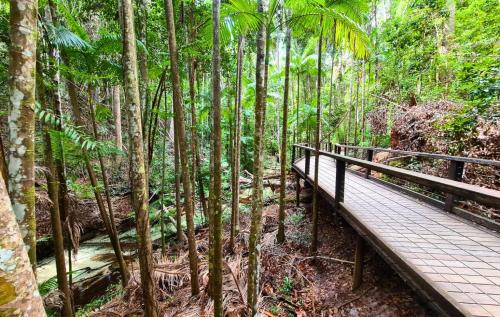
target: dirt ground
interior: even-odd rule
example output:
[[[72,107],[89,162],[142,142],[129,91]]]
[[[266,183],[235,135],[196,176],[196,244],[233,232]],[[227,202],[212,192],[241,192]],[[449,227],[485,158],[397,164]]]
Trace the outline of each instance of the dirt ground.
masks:
[[[287,200],[286,242],[282,245],[277,244],[275,238],[278,225],[278,206],[275,200],[270,200],[263,213],[263,223],[261,269],[261,292],[259,310],[262,316],[272,317],[305,316],[347,316],[351,317],[374,316],[436,316],[419,299],[419,298],[378,255],[368,248],[365,258],[365,264],[362,286],[355,291],[351,291],[352,264],[340,262],[334,259],[353,261],[356,235],[353,229],[339,217],[334,216],[331,206],[320,199],[319,218],[319,242],[318,255],[323,258],[314,260],[309,258],[310,224],[311,215],[307,206],[296,207],[293,200],[294,190],[290,187]],[[185,247],[172,243],[167,256],[160,256],[158,250],[156,254],[157,260],[155,278],[158,282],[158,299],[160,303],[160,316],[212,316],[213,305],[206,292],[208,280],[207,252],[208,240],[207,230],[203,229],[196,235],[200,261],[199,270],[201,285],[201,294],[195,298],[190,296],[189,269]],[[227,248],[229,226],[226,224],[225,239],[224,299],[226,310],[226,316],[248,316],[245,307],[246,293],[247,249],[249,226],[249,211],[242,213],[241,230],[234,252]],[[141,314],[139,274],[136,266],[133,276],[124,296],[115,298],[90,315],[94,316],[136,316]]]
[[[261,279],[265,293],[269,293],[269,297],[264,296],[265,309],[270,312],[270,316],[289,316],[289,314],[300,316],[432,316],[436,315],[423,305],[418,297],[374,251],[368,248],[365,258],[362,286],[355,291],[351,291],[352,264],[339,262],[333,259],[354,261],[356,233],[343,219],[334,215],[332,207],[326,201],[320,200],[319,217],[319,244],[317,254],[326,258],[313,261],[309,259],[310,223],[310,213],[308,208],[300,207],[287,208],[286,244],[269,246],[263,250],[263,271]],[[277,207],[266,220],[265,230],[277,230]]]

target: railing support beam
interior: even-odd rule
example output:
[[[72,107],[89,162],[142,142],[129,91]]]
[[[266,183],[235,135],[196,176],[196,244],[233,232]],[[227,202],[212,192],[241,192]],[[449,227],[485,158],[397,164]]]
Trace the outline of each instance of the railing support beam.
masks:
[[[461,181],[462,179],[464,168],[464,162],[456,161],[450,161],[450,165],[448,171],[448,178],[455,181]],[[454,204],[455,204],[455,198],[453,194],[448,193],[446,196],[445,205],[445,211],[450,212],[452,212]]]
[[[352,284],[352,289],[353,291],[357,289],[361,285],[362,281],[363,265],[365,244],[363,239],[358,233],[357,237],[355,255],[354,267],[353,271]]]
[[[344,161],[336,160],[336,173],[335,194],[335,208],[338,209],[340,208],[340,203],[344,201],[345,176],[346,164]]]
[[[374,153],[373,149],[368,149],[367,152],[367,160],[371,162],[372,160],[373,162],[373,153]],[[367,180],[370,176],[371,172],[371,168],[367,167],[365,173],[365,177]]]
[[[309,149],[305,149],[305,174],[306,176],[309,175],[310,167],[310,151]]]

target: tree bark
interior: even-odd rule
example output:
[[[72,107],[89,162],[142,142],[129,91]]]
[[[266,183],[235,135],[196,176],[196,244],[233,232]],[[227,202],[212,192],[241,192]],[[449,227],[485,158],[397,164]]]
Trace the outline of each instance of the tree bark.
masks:
[[[231,221],[230,244],[232,249],[234,246],[234,240],[239,231],[239,188],[240,166],[241,142],[241,117],[242,105],[241,101],[242,91],[242,81],[243,63],[244,53],[245,37],[241,35],[238,41],[237,66],[236,91],[235,96],[235,115],[234,140],[233,153],[232,176],[232,202]]]
[[[122,0],[123,27],[123,66],[125,97],[125,105],[128,115],[130,166],[130,171],[131,185],[136,221],[137,234],[139,242],[139,259],[142,290],[145,312],[145,316],[154,317],[158,315],[155,293],[155,284],[153,280],[153,268],[152,249],[148,208],[147,179],[141,121],[140,98],[137,71],[137,57],[133,10],[131,0]]]
[[[25,316],[46,316],[42,299],[37,288],[37,284],[23,240],[18,224],[17,224],[14,211],[7,193],[4,181],[0,174],[0,247],[1,255],[0,260],[0,290],[2,290],[2,296],[0,299],[0,316],[10,317]],[[36,10],[36,2],[34,7]]]
[[[120,86],[113,86],[112,91],[113,96],[112,100],[113,108],[113,112],[115,127],[115,146],[121,150],[123,149],[122,133],[121,116],[120,91]]]
[[[320,148],[321,126],[321,73],[322,59],[323,21],[323,17],[321,14],[320,21],[320,32],[318,44],[317,79],[317,94],[316,99],[317,103],[316,116],[315,143],[315,159],[314,178],[313,191],[312,214],[312,236],[310,252],[313,256],[317,252],[318,242],[318,187],[319,165],[319,152]]]
[[[177,59],[177,46],[176,42],[174,18],[172,0],[165,0],[165,11],[168,33],[170,60],[170,65],[173,95],[174,113],[174,123],[177,127],[180,159],[182,174],[184,194],[184,208],[186,215],[187,228],[191,277],[191,290],[193,296],[199,293],[198,268],[198,260],[195,237],[194,224],[194,218],[192,206],[192,194],[189,171],[189,161],[187,152],[185,126],[184,119],[184,110],[182,104],[182,98],[180,76]]]
[[[11,0],[10,11],[10,38],[11,44],[9,52],[9,91],[10,97],[8,122],[9,128],[9,158],[8,162],[9,184],[8,188],[14,214],[19,225],[22,236],[33,270],[36,275],[36,232],[34,172],[35,150],[34,142],[35,134],[35,118],[34,114],[35,102],[35,87],[37,23],[37,0],[21,0],[15,1]]]
[[[8,187],[8,173],[7,162],[5,156],[5,151],[2,137],[0,135],[0,171],[1,175],[4,180],[6,188]]]
[[[255,117],[254,144],[254,153],[253,172],[254,176],[252,184],[252,215],[249,242],[249,252],[248,275],[247,302],[251,310],[251,316],[257,315],[257,302],[259,290],[260,264],[259,266],[261,246],[260,248],[262,220],[263,198],[263,154],[265,114],[265,100],[266,96],[265,83],[266,33],[266,24],[262,23],[257,34],[256,82]],[[264,14],[264,1],[257,0],[257,10],[260,14]]]
[[[286,39],[286,47],[285,70],[284,96],[283,103],[283,120],[282,129],[281,152],[280,163],[281,167],[280,184],[279,213],[279,223],[277,237],[278,243],[283,243],[285,240],[285,197],[286,193],[287,155],[287,143],[288,121],[288,99],[289,85],[290,77],[289,79],[290,63],[291,30],[287,28]]]
[[[221,89],[220,84],[221,76],[220,35],[220,0],[213,0],[212,3],[212,115],[213,121],[212,130],[213,154],[211,155],[213,170],[212,178],[213,188],[210,192],[209,201],[209,208],[210,218],[213,222],[212,226],[213,232],[210,236],[214,238],[211,245],[213,248],[212,257],[210,260],[209,267],[212,272],[211,276],[212,297],[214,301],[214,317],[220,317],[224,316],[222,287],[223,271],[222,237],[223,233],[222,220],[222,207],[221,203],[222,193],[222,175],[221,158],[222,154],[221,119]]]

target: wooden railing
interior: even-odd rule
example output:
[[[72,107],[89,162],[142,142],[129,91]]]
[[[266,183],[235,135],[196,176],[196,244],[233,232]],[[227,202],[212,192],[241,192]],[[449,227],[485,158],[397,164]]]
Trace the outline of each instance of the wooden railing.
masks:
[[[500,161],[490,160],[485,159],[454,156],[432,153],[407,151],[381,148],[377,147],[365,147],[339,144],[335,144],[334,149],[335,153],[341,154],[342,150],[347,157],[347,149],[366,151],[366,160],[371,161],[373,160],[374,153],[379,152],[383,152],[396,154],[415,157],[434,159],[450,161],[447,176],[447,178],[456,181],[462,181],[465,163],[473,164],[486,165],[497,167],[500,167]],[[446,194],[444,210],[451,212],[455,204],[455,197],[450,193]],[[365,172],[365,177],[368,178],[371,172],[371,168],[367,168]]]
[[[500,162],[480,159],[457,157],[436,154],[382,149],[378,148],[368,148],[340,145],[336,145],[334,153],[322,150],[319,151],[319,155],[336,159],[335,201],[337,207],[343,202],[344,198],[346,164],[350,164],[362,167],[366,169],[365,177],[369,177],[372,170],[417,184],[425,186],[452,195],[451,206],[445,206],[446,211],[453,208],[453,196],[461,197],[467,200],[475,201],[489,207],[500,208],[500,192],[498,191],[477,186],[463,183],[455,179],[448,179],[407,170],[378,163],[372,162],[374,152],[379,151],[388,151],[396,153],[449,160],[460,167],[459,161],[462,165],[460,173],[455,169],[455,175],[461,174],[463,169],[463,163],[468,163],[485,164],[496,166],[500,166]],[[303,151],[305,160],[305,172],[306,178],[310,171],[310,156],[317,153],[314,148],[301,144],[296,144],[293,146],[292,159],[293,164],[298,157],[302,157],[301,154]],[[355,158],[340,154],[342,148],[354,148],[368,150],[366,160]]]

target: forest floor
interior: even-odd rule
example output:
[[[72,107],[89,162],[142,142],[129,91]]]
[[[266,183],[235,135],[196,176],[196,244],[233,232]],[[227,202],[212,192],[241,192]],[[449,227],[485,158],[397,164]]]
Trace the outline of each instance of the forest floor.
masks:
[[[355,291],[351,291],[352,264],[339,262],[333,259],[353,261],[356,237],[355,231],[343,220],[332,213],[332,207],[320,199],[319,245],[318,252],[322,259],[312,260],[309,256],[310,230],[311,226],[309,209],[305,203],[296,208],[293,200],[294,192],[292,186],[288,186],[290,190],[287,197],[286,243],[279,245],[275,240],[278,224],[278,205],[274,196],[268,199],[263,215],[261,270],[261,292],[259,308],[261,315],[269,317],[284,316],[351,316],[435,316],[422,302],[419,298],[373,250],[369,249],[366,255],[362,286]],[[171,244],[166,254],[162,256],[160,251],[156,251],[155,279],[158,283],[157,296],[160,302],[161,316],[212,316],[213,305],[207,296],[208,272],[207,258],[208,240],[207,228],[202,228],[197,234],[201,288],[201,294],[192,298],[190,291],[188,255],[184,244]],[[225,237],[224,300],[227,316],[245,316],[247,255],[247,248],[250,218],[248,205],[242,213],[241,228],[233,253],[228,246],[229,227],[226,223]],[[102,316],[136,316],[142,313],[138,266],[134,265],[133,278],[125,290],[117,291],[115,286],[105,305],[95,305],[92,312],[79,315]]]

